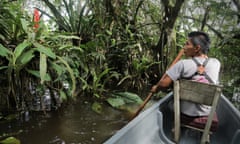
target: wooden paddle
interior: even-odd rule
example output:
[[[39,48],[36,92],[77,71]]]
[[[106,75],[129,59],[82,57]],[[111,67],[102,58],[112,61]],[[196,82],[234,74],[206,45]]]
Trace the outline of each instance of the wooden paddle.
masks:
[[[144,101],[138,109],[131,119],[131,120],[135,118],[142,110],[151,98],[153,96],[153,92],[150,92]],[[169,69],[171,67],[178,62],[181,58],[184,52],[184,51],[185,50],[181,49],[177,56],[170,66]],[[164,73],[165,74],[161,77],[161,81],[166,75],[166,73]]]

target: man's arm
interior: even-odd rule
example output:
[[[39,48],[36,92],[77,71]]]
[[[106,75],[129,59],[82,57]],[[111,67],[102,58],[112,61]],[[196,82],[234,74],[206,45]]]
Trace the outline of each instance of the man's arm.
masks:
[[[158,91],[159,89],[163,89],[167,88],[171,85],[173,81],[166,72],[162,77],[157,84],[152,87],[151,92],[154,93]],[[169,68],[170,69],[176,64],[178,63],[184,53],[184,49],[181,49],[178,54],[174,61],[172,63]]]
[[[161,89],[163,89],[167,88],[172,84],[173,80],[166,74],[164,74],[164,75],[161,79],[160,81],[159,79],[159,82],[151,88],[151,92],[155,93]]]

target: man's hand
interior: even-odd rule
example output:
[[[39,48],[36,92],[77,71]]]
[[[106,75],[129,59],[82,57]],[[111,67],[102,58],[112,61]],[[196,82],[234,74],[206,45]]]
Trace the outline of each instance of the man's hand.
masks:
[[[152,93],[156,93],[158,90],[158,85],[154,85],[153,87],[152,85],[151,91]]]

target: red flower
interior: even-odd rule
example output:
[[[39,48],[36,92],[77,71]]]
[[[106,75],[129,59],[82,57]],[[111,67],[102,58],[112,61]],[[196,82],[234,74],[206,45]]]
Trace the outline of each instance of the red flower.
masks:
[[[34,28],[36,32],[39,26],[40,16],[39,12],[35,7],[34,12]]]

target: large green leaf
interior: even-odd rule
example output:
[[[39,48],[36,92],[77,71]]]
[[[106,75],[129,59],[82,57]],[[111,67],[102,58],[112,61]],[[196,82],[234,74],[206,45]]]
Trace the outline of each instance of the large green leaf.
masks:
[[[25,41],[21,43],[15,48],[14,52],[14,56],[13,60],[14,58],[13,62],[15,65],[16,60],[18,59],[25,49],[26,48],[32,43],[27,42],[29,41]]]
[[[31,62],[31,60],[34,56],[33,52],[34,54],[34,51],[32,50],[27,51],[26,53],[22,54],[22,55],[19,59],[20,63],[23,65],[27,64],[30,60]]]
[[[8,57],[8,54],[11,54],[11,51],[10,51],[1,44],[0,45],[0,56],[7,57]]]
[[[138,103],[139,104],[143,102],[142,100],[137,94],[129,92],[117,92],[119,93],[115,93],[112,95],[118,96],[122,98],[123,98],[126,103]]]
[[[22,18],[20,19],[21,21],[23,30],[26,32],[28,32],[28,27],[29,29],[28,25],[28,21]]]
[[[118,108],[123,105],[126,104],[122,98],[118,97],[119,98],[108,98],[107,101],[112,107],[117,108]]]
[[[49,48],[42,45],[38,43],[34,42],[34,46],[37,47],[34,49],[45,54],[50,57],[54,59],[56,59],[56,56],[54,52],[51,52],[53,51]]]
[[[20,144],[21,143],[20,140],[19,140],[14,137],[8,137],[5,139],[0,141],[1,144]]]
[[[119,92],[117,93],[113,93],[111,98],[108,98],[107,101],[109,104],[115,108],[119,108],[125,105],[130,104],[141,104],[143,102],[141,98],[136,94],[129,92]]]

